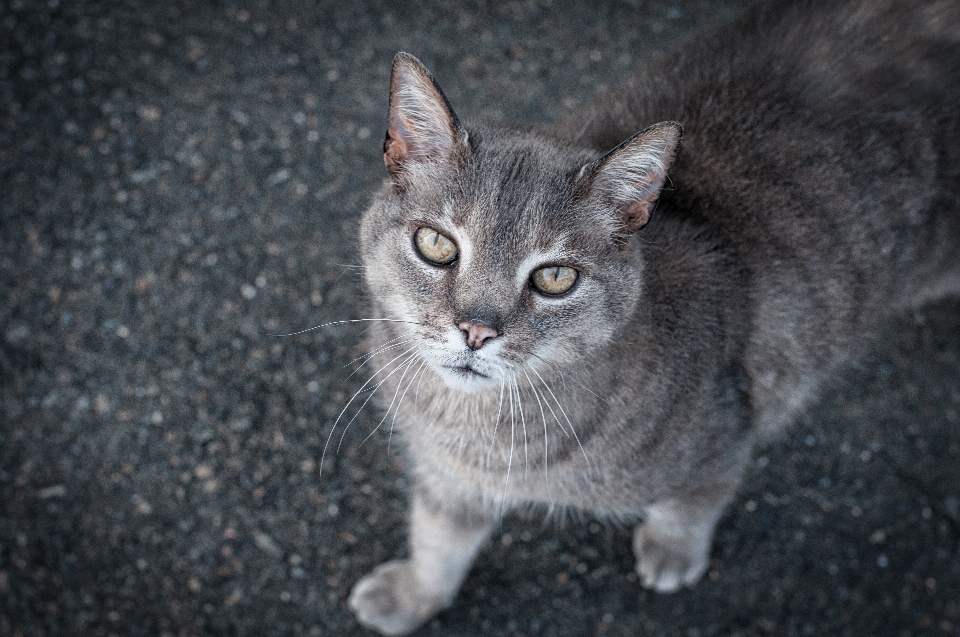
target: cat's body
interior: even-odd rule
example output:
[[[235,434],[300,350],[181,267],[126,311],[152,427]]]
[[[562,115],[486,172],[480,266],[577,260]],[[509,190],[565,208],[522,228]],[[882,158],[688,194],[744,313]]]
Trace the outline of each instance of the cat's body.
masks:
[[[375,315],[401,321],[376,324],[369,341],[390,426],[406,441],[415,478],[411,523],[411,559],[386,564],[356,586],[350,601],[362,622],[387,634],[406,634],[450,601],[495,520],[510,508],[530,504],[575,508],[622,517],[644,516],[634,543],[643,584],[665,592],[693,582],[704,572],[715,521],[734,492],[751,446],[760,436],[779,431],[859,342],[899,309],[960,288],[960,7],[949,0],[903,11],[892,3],[868,2],[826,8],[803,2],[760,12],[740,23],[735,38],[716,35],[677,53],[590,115],[570,146],[532,136],[462,127],[422,65],[403,54],[395,61],[385,158],[392,180],[364,215],[361,243]]]
[[[724,236],[751,277],[751,331],[745,363],[751,377],[751,401],[757,425],[775,432],[794,419],[795,411],[859,339],[900,308],[960,290],[957,236],[960,231],[960,121],[957,104],[960,93],[960,11],[956,3],[900,3],[881,1],[858,3],[783,3],[781,8],[762,11],[745,21],[750,45],[724,32],[677,53],[653,76],[624,91],[634,99],[611,101],[593,117],[581,139],[596,148],[612,147],[631,133],[637,122],[675,119],[684,125],[683,151],[669,172],[676,189],[662,198],[663,209],[702,216],[704,223]]]

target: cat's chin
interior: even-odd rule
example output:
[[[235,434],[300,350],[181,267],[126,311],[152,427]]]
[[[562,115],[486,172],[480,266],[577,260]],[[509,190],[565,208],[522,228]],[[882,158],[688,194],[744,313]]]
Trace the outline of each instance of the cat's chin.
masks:
[[[500,387],[500,381],[480,372],[469,366],[440,366],[437,370],[439,376],[450,389],[464,393],[475,393]]]

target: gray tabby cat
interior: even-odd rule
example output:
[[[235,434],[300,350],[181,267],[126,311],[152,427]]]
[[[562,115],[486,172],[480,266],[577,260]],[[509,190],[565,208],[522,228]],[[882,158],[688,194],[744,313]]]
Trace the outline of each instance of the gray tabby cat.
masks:
[[[960,290],[960,3],[950,0],[909,3],[873,0],[849,3],[790,2],[762,8],[714,37],[700,38],[607,99],[572,142],[462,125],[426,68],[404,52],[394,59],[384,157],[390,179],[363,216],[361,243],[373,314],[393,320],[375,324],[369,343],[382,370],[375,379],[391,426],[405,441],[413,468],[408,558],[383,564],[355,586],[348,602],[361,623],[389,636],[409,633],[451,602],[483,542],[504,511],[532,504],[642,521],[633,534],[637,570],[644,586],[666,593],[698,581],[707,566],[714,525],[735,492],[753,443],[787,425],[860,341],[901,309]]]

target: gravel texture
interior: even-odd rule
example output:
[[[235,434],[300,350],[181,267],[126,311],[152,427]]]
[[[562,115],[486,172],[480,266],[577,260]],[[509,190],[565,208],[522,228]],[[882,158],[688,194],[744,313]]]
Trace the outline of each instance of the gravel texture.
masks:
[[[361,327],[334,326],[287,338],[272,336],[326,322],[366,317],[357,271],[356,222],[366,200],[384,176],[380,153],[390,61],[397,50],[412,51],[434,71],[461,117],[541,129],[570,114],[635,66],[738,11],[743,1],[457,3],[299,2],[0,1],[0,635],[367,635],[345,607],[349,589],[369,568],[403,551],[406,484],[402,454],[379,432],[364,443],[380,414],[365,409],[320,462],[333,421],[366,377],[352,375]],[[782,440],[759,450],[741,494],[719,525],[709,575],[695,589],[668,596],[642,591],[633,575],[629,531],[585,519],[557,526],[509,516],[483,552],[453,606],[423,628],[422,635],[960,635],[960,302],[953,300],[892,320],[888,331],[842,373]]]

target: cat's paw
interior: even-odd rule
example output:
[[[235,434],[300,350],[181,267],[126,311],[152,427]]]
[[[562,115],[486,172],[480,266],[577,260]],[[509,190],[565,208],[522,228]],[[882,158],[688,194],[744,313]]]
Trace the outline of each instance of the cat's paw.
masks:
[[[634,530],[634,552],[637,559],[636,570],[644,587],[663,593],[675,592],[683,586],[690,586],[697,582],[706,571],[709,564],[709,551],[711,534],[705,537],[700,533],[694,532],[687,534],[663,533],[652,524],[642,524]]]
[[[425,593],[415,577],[410,561],[398,560],[382,564],[355,584],[347,603],[361,624],[387,636],[407,635],[420,626],[437,612],[449,604],[447,596]]]

